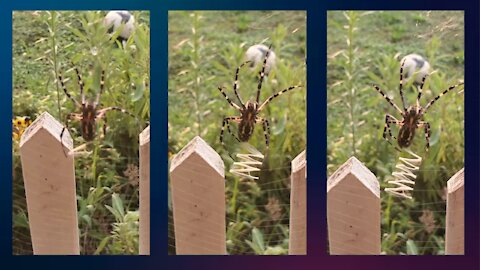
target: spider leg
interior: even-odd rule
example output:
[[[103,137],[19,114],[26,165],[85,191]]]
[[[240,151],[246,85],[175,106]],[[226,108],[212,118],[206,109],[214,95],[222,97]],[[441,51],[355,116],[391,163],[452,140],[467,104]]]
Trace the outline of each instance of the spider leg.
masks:
[[[105,80],[104,81],[105,77],[105,71],[103,70],[101,71],[100,86],[100,90],[96,97],[95,104],[95,106],[99,106],[98,105],[100,101],[100,98],[104,90]]]
[[[389,125],[394,124],[400,126],[403,124],[402,121],[400,121],[391,115],[390,114],[386,114],[385,117],[385,124],[383,132],[383,138],[398,151],[402,151],[396,146],[394,146],[390,140],[392,138],[397,139],[396,137],[392,135],[391,126]],[[388,138],[387,135],[387,130],[388,132]]]
[[[259,72],[259,76],[260,76],[257,89],[257,93],[256,100],[257,104],[259,103],[261,90],[262,85],[265,75],[265,71],[267,60],[271,50],[271,46],[273,45],[270,45],[268,51],[266,52],[262,67],[261,71]]]
[[[267,150],[269,149],[270,131],[270,125],[268,120],[260,117],[257,117],[256,120],[257,123],[261,122],[263,125],[264,135],[266,143]]]
[[[74,102],[76,106],[81,107],[81,105],[78,101],[73,98],[67,90],[61,73],[59,71],[58,76],[58,80],[60,83],[64,92],[68,98]]]
[[[297,86],[290,86],[290,87],[280,91],[272,95],[268,98],[259,106],[258,111],[259,112],[272,100],[278,96],[279,96],[288,91],[292,90],[296,88],[300,88],[303,86],[299,85],[295,85]]]
[[[224,91],[224,87],[218,87],[218,89],[222,94],[230,105],[236,109],[239,110],[243,109],[241,107],[232,101],[231,100],[226,94]]]
[[[62,129],[61,133],[60,134],[60,143],[62,148],[64,152],[65,157],[67,157],[67,153],[65,153],[65,150],[63,146],[63,135],[65,130],[69,128],[68,124],[70,120],[76,120],[80,121],[82,119],[82,115],[78,113],[70,113],[66,115],[65,125]]]
[[[103,127],[103,131],[104,137],[106,137],[107,127],[107,119],[106,114],[103,119],[104,122]]]
[[[385,119],[385,125],[384,129],[383,134],[384,139],[388,139],[386,137],[386,133],[388,129],[389,137],[392,138],[397,139],[396,137],[392,135],[391,128],[390,124],[401,125],[403,123],[391,115],[390,114],[386,114]]]
[[[245,61],[247,62],[242,63],[236,70],[234,83],[233,88],[235,94],[243,108],[245,108],[244,104],[239,95],[237,89],[238,91],[238,77],[240,69],[245,65],[252,62],[253,61]]]
[[[394,103],[393,103],[392,99],[389,98],[377,85],[373,85],[373,86],[377,92],[379,92],[387,101],[392,106],[399,112],[400,112],[400,114],[404,115],[404,112]]]
[[[77,76],[77,80],[80,88],[81,102],[82,105],[85,104],[86,99],[85,101],[84,87],[84,83],[82,79],[79,71],[77,67],[74,68]]]
[[[128,115],[136,120],[139,126],[140,129],[141,127],[140,120],[139,120],[137,116],[136,116],[130,112],[122,108],[114,106],[110,106],[112,107],[108,107],[98,110],[96,116],[97,119],[102,119],[105,121],[104,130],[104,135],[106,132],[106,113],[110,111],[118,111]]]
[[[428,152],[430,145],[430,138],[431,134],[430,125],[428,122],[420,121],[419,121],[417,125],[417,127],[424,127],[426,143],[426,151]]]
[[[405,60],[401,63],[400,72],[400,77],[399,90],[402,101],[402,106],[403,104],[404,111],[407,111],[407,108],[405,99],[403,89],[403,72],[404,66],[406,59],[403,59]]]
[[[417,107],[421,108],[420,107],[420,98],[421,98],[424,85],[426,78],[428,75],[429,74],[425,75],[422,79],[421,86],[420,84],[419,92],[417,98]]]
[[[464,84],[463,82],[458,84],[449,87],[449,88],[445,90],[429,102],[425,107],[423,111],[424,114],[428,109],[431,106],[441,97],[447,93],[455,88]]]
[[[226,148],[225,144],[224,143],[224,138],[223,140],[225,126],[227,126],[227,129],[230,134],[238,141],[240,142],[240,141],[236,135],[231,131],[229,122],[231,121],[239,123],[241,119],[240,117],[225,117],[223,120],[220,135],[220,141],[222,145],[223,148],[228,152],[229,156],[233,159],[233,158]]]
[[[136,119],[138,118],[135,115],[128,111],[122,108],[114,106],[110,106],[112,107],[108,107],[98,110],[97,113],[96,117],[99,118],[103,119],[105,118],[105,114],[110,111],[118,111],[128,115]]]
[[[97,114],[96,118],[98,119],[102,119],[103,121],[102,132],[103,130],[103,135],[104,139],[106,137],[107,127],[107,118],[105,113],[100,115]]]

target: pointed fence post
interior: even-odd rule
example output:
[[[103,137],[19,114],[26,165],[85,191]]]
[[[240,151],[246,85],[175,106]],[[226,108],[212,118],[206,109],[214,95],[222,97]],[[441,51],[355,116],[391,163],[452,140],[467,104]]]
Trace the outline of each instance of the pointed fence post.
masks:
[[[306,206],[306,152],[302,151],[292,162],[290,206],[290,220],[289,255],[306,255],[306,213],[307,215]]]
[[[172,160],[170,168],[171,186],[176,252],[178,254],[226,254],[226,230],[225,187],[224,164],[221,158],[204,140],[197,136],[184,147]]]
[[[376,255],[380,254],[381,243],[380,222],[380,190],[379,183],[374,174],[370,171],[355,157],[351,157],[348,161],[341,166],[327,181],[327,214],[330,255],[365,255],[367,254]]]
[[[139,255],[150,255],[150,125],[139,135],[140,147],[139,151],[140,153],[140,165],[139,200],[140,210],[139,243]]]
[[[464,169],[460,169],[447,183],[447,196],[446,219],[445,253],[448,255],[464,255]]]
[[[29,221],[34,255],[78,255],[80,252],[77,214],[76,189],[74,163],[73,155],[64,155],[73,149],[73,143],[68,130],[64,132],[62,142],[60,136],[63,126],[49,114],[45,112],[26,130],[21,139],[20,150]]]

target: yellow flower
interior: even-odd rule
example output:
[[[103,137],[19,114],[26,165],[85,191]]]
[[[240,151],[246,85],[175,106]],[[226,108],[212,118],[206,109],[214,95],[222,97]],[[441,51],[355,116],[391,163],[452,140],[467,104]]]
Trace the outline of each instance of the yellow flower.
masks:
[[[31,125],[32,121],[32,119],[30,117],[26,116],[17,116],[13,119],[12,120],[12,138],[15,140],[19,140],[27,127]]]

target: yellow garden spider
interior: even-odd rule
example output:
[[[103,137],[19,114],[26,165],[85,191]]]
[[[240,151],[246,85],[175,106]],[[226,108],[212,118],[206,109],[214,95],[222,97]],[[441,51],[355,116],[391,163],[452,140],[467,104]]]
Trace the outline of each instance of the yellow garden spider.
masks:
[[[232,117],[225,117],[223,120],[220,136],[220,141],[223,147],[225,148],[224,140],[223,140],[225,125],[229,133],[239,142],[247,142],[253,134],[255,124],[261,123],[263,127],[267,150],[269,146],[270,132],[270,125],[268,120],[258,115],[265,107],[271,101],[278,96],[293,89],[300,88],[301,85],[291,86],[270,96],[264,102],[260,103],[260,96],[262,84],[265,76],[265,69],[269,55],[272,47],[270,46],[264,57],[263,64],[259,74],[259,79],[257,89],[256,101],[249,100],[244,104],[238,93],[238,77],[240,69],[252,61],[247,61],[243,63],[236,69],[235,78],[233,85],[233,90],[238,100],[240,105],[233,102],[226,94],[223,87],[217,87],[229,104],[240,112],[240,116]],[[230,122],[238,123],[238,137],[234,134],[230,128]]]
[[[136,116],[126,110],[116,106],[112,106],[100,109],[98,108],[101,96],[104,90],[105,84],[105,74],[104,70],[101,71],[100,86],[100,90],[96,96],[95,100],[87,100],[84,93],[84,84],[79,71],[75,66],[75,70],[80,90],[81,100],[80,102],[73,98],[67,90],[61,73],[58,74],[58,79],[64,92],[69,99],[73,101],[76,106],[80,111],[79,113],[71,113],[67,114],[65,124],[60,135],[60,141],[63,146],[63,136],[65,129],[68,129],[68,124],[70,120],[75,120],[80,121],[81,127],[81,133],[86,142],[92,141],[95,137],[96,127],[96,119],[103,119],[103,134],[106,135],[107,121],[106,113],[110,111],[118,111],[128,115],[138,120]]]
[[[383,137],[389,144],[394,145],[389,141],[392,137],[397,140],[398,146],[401,148],[405,148],[410,146],[413,140],[417,128],[424,128],[426,143],[426,152],[429,148],[430,132],[430,125],[427,121],[422,121],[423,117],[429,108],[441,97],[453,89],[463,84],[463,82],[449,87],[429,102],[423,108],[420,104],[420,100],[425,80],[428,75],[425,75],[422,79],[415,105],[407,107],[403,91],[403,70],[405,59],[400,66],[400,81],[399,88],[400,96],[402,100],[403,110],[398,107],[378,86],[374,85],[373,86],[387,101],[387,102],[399,112],[402,117],[402,120],[398,120],[393,116],[389,114],[385,114],[385,124],[383,132]],[[399,126],[398,138],[392,136],[390,124],[394,124]],[[394,147],[399,151],[401,151],[398,147]],[[388,137],[387,138],[387,132],[388,130]]]

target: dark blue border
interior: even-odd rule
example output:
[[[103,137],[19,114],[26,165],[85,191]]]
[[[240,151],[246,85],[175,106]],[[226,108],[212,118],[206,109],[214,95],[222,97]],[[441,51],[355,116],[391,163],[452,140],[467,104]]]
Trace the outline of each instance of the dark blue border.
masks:
[[[428,267],[436,269],[480,269],[479,230],[480,163],[479,158],[479,115],[480,64],[479,5],[478,1],[461,0],[451,1],[440,0],[436,1],[360,1],[356,0],[315,2],[310,0],[281,1],[267,0],[220,1],[206,0],[142,0],[138,1],[115,0],[89,0],[66,2],[50,0],[18,0],[0,4],[0,33],[4,38],[0,42],[0,60],[2,64],[0,71],[0,122],[6,126],[0,134],[0,141],[7,142],[1,150],[0,205],[0,255],[2,259],[2,268],[11,268],[44,267],[48,269],[64,268],[75,269],[97,268],[130,269],[140,267],[162,269],[212,269],[216,268],[235,269],[258,269],[267,267],[278,269],[345,269],[424,269]],[[110,9],[151,10],[151,120],[152,124],[151,161],[154,165],[151,172],[151,248],[152,256],[147,257],[109,256],[66,257],[56,256],[28,257],[11,255],[11,156],[10,141],[11,93],[12,85],[11,10],[37,10],[85,10]],[[168,10],[307,10],[307,70],[308,96],[307,100],[308,178],[308,255],[272,257],[254,256],[167,256],[167,149],[168,27]],[[344,9],[373,10],[465,10],[465,145],[466,187],[465,194],[466,256],[420,256],[416,257],[384,256],[328,256],[326,252],[326,213],[325,209],[326,155],[326,11]]]

